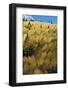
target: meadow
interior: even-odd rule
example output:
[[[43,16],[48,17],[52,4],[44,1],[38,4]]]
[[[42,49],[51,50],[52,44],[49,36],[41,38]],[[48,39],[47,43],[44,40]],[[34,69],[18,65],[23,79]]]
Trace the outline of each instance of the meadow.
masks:
[[[23,70],[23,74],[25,75],[36,74],[46,74],[53,73],[57,73],[57,25],[55,24],[45,22],[33,21],[27,22],[29,21],[23,21],[22,24],[23,28],[22,33],[22,39],[23,47],[22,45],[23,51],[23,68],[22,66]]]

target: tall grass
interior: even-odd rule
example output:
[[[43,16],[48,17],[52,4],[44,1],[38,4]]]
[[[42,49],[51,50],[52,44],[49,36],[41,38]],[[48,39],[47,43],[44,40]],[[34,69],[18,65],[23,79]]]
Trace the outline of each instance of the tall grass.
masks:
[[[27,75],[30,74],[44,74],[53,73],[57,73],[57,28],[56,24],[52,24],[40,22],[37,22],[33,21],[35,22],[30,22],[30,29],[28,28],[29,26],[27,21],[25,22],[24,20],[23,25],[23,31],[22,29],[23,36],[22,34],[23,38],[22,36],[23,42],[23,47],[22,45],[23,49],[23,74]]]

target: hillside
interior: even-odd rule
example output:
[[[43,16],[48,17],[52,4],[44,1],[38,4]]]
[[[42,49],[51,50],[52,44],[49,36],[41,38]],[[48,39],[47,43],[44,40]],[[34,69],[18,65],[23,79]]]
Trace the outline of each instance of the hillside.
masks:
[[[40,22],[35,21],[31,22],[24,21],[22,25],[23,25],[23,29],[22,31],[23,35],[22,39],[23,37],[22,41],[23,39],[23,74],[27,75],[30,74],[42,74],[53,73],[57,73],[57,25],[55,24]]]

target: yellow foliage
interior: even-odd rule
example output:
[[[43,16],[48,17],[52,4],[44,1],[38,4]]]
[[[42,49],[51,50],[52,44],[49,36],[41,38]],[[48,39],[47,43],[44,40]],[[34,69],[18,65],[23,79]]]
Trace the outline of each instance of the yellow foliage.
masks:
[[[56,33],[57,27],[57,25],[55,24],[46,23],[42,22],[29,22],[31,23],[31,27],[30,30],[27,28],[26,27],[28,26],[28,22],[24,22],[23,25],[23,35],[22,39],[23,37],[23,41],[24,47],[22,48],[26,48],[25,50],[27,53],[27,50],[34,50],[34,51],[33,55],[29,56],[31,55],[27,55],[23,57],[23,61],[24,69],[23,67],[24,74],[40,74],[44,73],[46,74],[50,72],[47,70],[52,70],[54,67],[56,70],[57,62],[57,33],[56,35],[57,31]],[[28,39],[27,36],[27,32],[28,34]],[[38,67],[42,67],[41,69]],[[49,29],[48,27],[49,25]],[[55,29],[55,33],[54,31]],[[27,45],[27,49],[26,47]]]
[[[50,64],[50,61],[47,57],[44,62],[44,65],[48,68]]]
[[[43,74],[43,72],[39,69],[38,68],[34,70],[34,74]]]

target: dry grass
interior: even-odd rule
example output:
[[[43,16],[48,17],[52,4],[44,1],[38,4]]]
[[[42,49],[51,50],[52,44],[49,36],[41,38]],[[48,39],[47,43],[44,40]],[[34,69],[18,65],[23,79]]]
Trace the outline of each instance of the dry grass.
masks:
[[[43,74],[52,73],[56,73],[57,71],[57,26],[58,25],[54,24],[39,22],[30,22],[30,26],[29,27],[28,22],[23,22],[23,29],[22,31],[23,35],[22,39],[23,37],[23,74],[27,75],[30,74]]]

